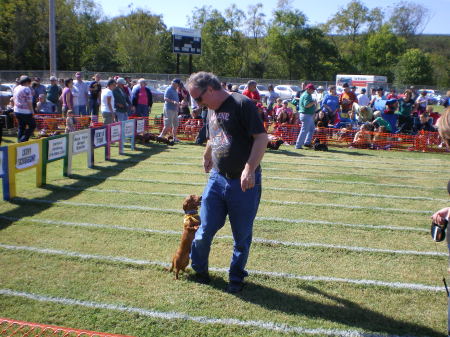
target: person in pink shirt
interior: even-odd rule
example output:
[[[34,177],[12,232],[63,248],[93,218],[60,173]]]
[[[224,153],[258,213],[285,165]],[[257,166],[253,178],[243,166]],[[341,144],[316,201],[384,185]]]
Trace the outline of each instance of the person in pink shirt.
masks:
[[[132,92],[132,104],[135,110],[135,114],[139,117],[148,117],[152,107],[153,103],[153,99],[151,91],[146,85],[146,80],[142,78],[138,80],[138,85],[134,86]]]
[[[73,79],[69,78],[64,81],[65,85],[65,87],[62,92],[61,98],[62,102],[62,107],[63,115],[66,116],[68,110],[72,110],[73,112],[74,103],[72,91],[73,83]]]

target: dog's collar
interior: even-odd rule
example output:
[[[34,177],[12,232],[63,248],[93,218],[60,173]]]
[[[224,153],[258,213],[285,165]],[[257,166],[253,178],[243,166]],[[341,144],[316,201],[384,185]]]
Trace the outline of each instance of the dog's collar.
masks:
[[[188,215],[193,215],[198,214],[198,211],[196,210],[188,210],[190,211],[185,211],[185,214]]]

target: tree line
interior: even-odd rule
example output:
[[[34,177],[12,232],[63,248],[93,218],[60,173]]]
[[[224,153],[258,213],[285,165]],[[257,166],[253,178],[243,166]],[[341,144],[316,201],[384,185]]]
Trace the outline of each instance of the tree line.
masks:
[[[264,14],[263,5],[258,3],[244,10],[233,4],[222,12],[209,6],[195,7],[188,19],[188,27],[202,29],[202,55],[193,57],[193,70],[207,70],[222,76],[254,78],[275,78],[297,80],[334,80],[337,73],[386,75],[390,82],[401,84],[423,84],[450,87],[450,55],[447,48],[450,36],[425,36],[420,34],[430,18],[429,10],[421,4],[404,1],[397,3],[386,9],[376,7],[370,10],[361,0],[354,0],[342,7],[326,23],[311,26],[306,15],[299,9],[293,8],[288,0],[280,0],[269,18]],[[128,13],[114,18],[106,18],[94,0],[56,0],[56,17],[58,70],[83,70],[113,72],[152,73],[176,73],[176,55],[172,53],[171,29],[165,25],[163,17],[142,9],[130,9]],[[0,5],[0,70],[49,69],[48,44],[48,0],[1,0]],[[182,56],[180,71],[186,73],[188,68],[188,56]]]

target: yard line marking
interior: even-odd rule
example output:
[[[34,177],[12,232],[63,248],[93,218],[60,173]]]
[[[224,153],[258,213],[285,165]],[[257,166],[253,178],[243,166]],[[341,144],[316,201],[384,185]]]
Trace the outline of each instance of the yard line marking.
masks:
[[[379,253],[406,255],[429,256],[448,256],[448,254],[435,251],[425,251],[403,250],[384,249],[378,248],[363,247],[355,246],[339,245],[329,244],[310,242],[286,242],[282,241],[259,238],[254,238],[254,242],[262,243],[279,245],[300,247],[309,248],[324,248],[342,250],[354,251],[358,252]],[[185,212],[176,210],[166,210],[170,212],[183,213]],[[231,236],[222,236],[219,238],[224,238],[231,239]],[[91,206],[91,204],[83,204],[81,205],[75,205],[78,206]],[[114,208],[114,205],[110,206]]]
[[[269,200],[261,199],[261,202],[266,203],[272,204],[289,205],[296,205],[315,206],[320,207],[327,206],[339,208],[354,209],[380,210],[384,211],[404,213],[430,214],[434,213],[431,211],[419,210],[415,210],[395,208],[391,208],[371,206],[345,205],[340,204],[320,203],[301,202],[289,201]],[[92,192],[101,193],[119,193],[128,194],[143,195],[166,196],[185,197],[185,194],[178,194],[154,192],[137,192],[128,190],[106,189],[87,188],[68,186],[55,186],[55,188],[61,189]]]
[[[97,302],[68,298],[48,296],[32,293],[17,291],[10,289],[0,289],[0,295],[6,296],[26,298],[27,299],[45,303],[53,303],[71,306],[79,306],[89,308],[108,310],[130,313],[134,313],[142,316],[167,320],[177,320],[190,321],[201,324],[210,325],[221,325],[230,326],[249,327],[278,332],[289,333],[315,335],[323,335],[345,337],[402,337],[397,335],[378,334],[359,330],[349,330],[314,328],[309,328],[268,321],[252,320],[243,320],[232,318],[215,318],[204,316],[193,316],[188,314],[177,312],[166,312],[128,306],[117,304]]]
[[[150,165],[174,165],[178,166],[182,165],[187,166],[197,166],[201,167],[202,165],[200,164],[184,162],[166,161],[151,161],[143,160],[145,161],[130,159],[118,160],[119,163],[142,163]],[[291,162],[273,161],[269,161],[263,160],[262,164],[294,165],[299,166],[309,166],[326,167],[330,167],[330,164],[307,163],[299,161],[300,162]],[[450,173],[450,171],[436,170],[412,169],[388,168],[389,171],[410,172],[439,173]],[[333,166],[336,168],[347,168],[352,170],[355,169],[374,170],[381,171],[381,168],[377,167],[356,166],[342,165],[337,166]]]
[[[446,188],[440,187],[428,187],[413,185],[389,184],[383,184],[363,182],[358,182],[344,181],[323,179],[303,178],[289,178],[271,177],[267,177],[263,176],[263,179],[285,180],[308,181],[322,183],[330,183],[348,185],[364,185],[382,187],[396,187],[416,189],[439,190],[446,190]],[[86,176],[74,174],[73,173],[72,177],[78,177],[86,179],[101,180],[125,181],[138,182],[158,183],[173,184],[188,185],[197,186],[203,186],[206,184],[204,183],[173,181],[168,181],[147,179],[141,178],[123,178],[119,177],[97,176]]]
[[[404,196],[390,195],[378,194],[374,193],[370,194],[336,191],[325,190],[305,189],[298,189],[297,191],[301,192],[310,193],[317,193],[336,194],[354,196],[361,196],[374,197],[387,198],[391,199],[394,198],[398,199],[415,200],[440,201],[447,202],[449,203],[450,199],[444,199],[425,197]],[[154,170],[147,170],[131,169],[131,171],[135,171],[157,173],[167,173],[195,175],[204,177],[206,173],[183,171]],[[121,171],[122,173],[123,169],[122,168],[112,167],[102,167],[108,170]],[[277,179],[275,178],[263,176],[264,179]],[[264,170],[279,170],[277,169],[269,169],[265,168]],[[275,188],[267,187],[270,189],[277,189]],[[421,188],[421,186],[416,186],[417,188]],[[302,172],[301,169],[297,171]],[[401,177],[403,179],[407,177]],[[441,180],[443,179],[439,178]]]
[[[349,227],[359,228],[376,229],[402,231],[410,231],[427,232],[430,230],[423,228],[419,228],[403,226],[372,225],[368,224],[354,224],[317,220],[299,219],[295,219],[272,217],[255,217],[255,222],[265,222],[270,221],[299,224],[326,225]],[[4,219],[10,221],[24,221],[48,223],[49,224],[76,225],[89,227],[104,226],[109,226],[120,229],[123,227],[124,229],[129,227],[88,223],[66,222],[66,221],[43,219],[39,219],[24,217],[20,218],[0,215],[0,219]],[[166,231],[151,230],[157,233]],[[180,232],[173,232],[178,234]]]
[[[307,275],[300,275],[288,273],[253,270],[247,270],[250,274],[254,274],[272,277],[290,279],[295,279],[307,281],[315,281],[347,283],[351,284],[380,286],[390,288],[405,289],[409,290],[442,292],[445,290],[441,285],[440,287],[414,283],[388,282],[376,280],[356,279],[351,279],[334,277]],[[142,260],[116,256],[110,256],[90,254],[85,254],[77,252],[61,250],[34,247],[30,246],[20,246],[0,244],[0,249],[15,251],[28,251],[41,254],[62,256],[69,257],[73,257],[86,260],[98,260],[125,263],[125,264],[148,265],[163,267],[165,268],[170,267],[169,263],[158,261]],[[210,267],[209,270],[221,273],[227,273],[230,271],[226,268]]]

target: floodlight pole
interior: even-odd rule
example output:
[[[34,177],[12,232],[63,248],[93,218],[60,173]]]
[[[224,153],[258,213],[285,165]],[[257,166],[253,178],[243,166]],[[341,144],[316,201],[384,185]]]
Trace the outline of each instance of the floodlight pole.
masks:
[[[177,53],[176,66],[176,73],[177,75],[180,74],[180,55],[181,54]]]
[[[49,0],[49,46],[50,68],[50,75],[52,76],[56,76],[57,74],[56,49],[56,34],[55,11],[55,0]]]

